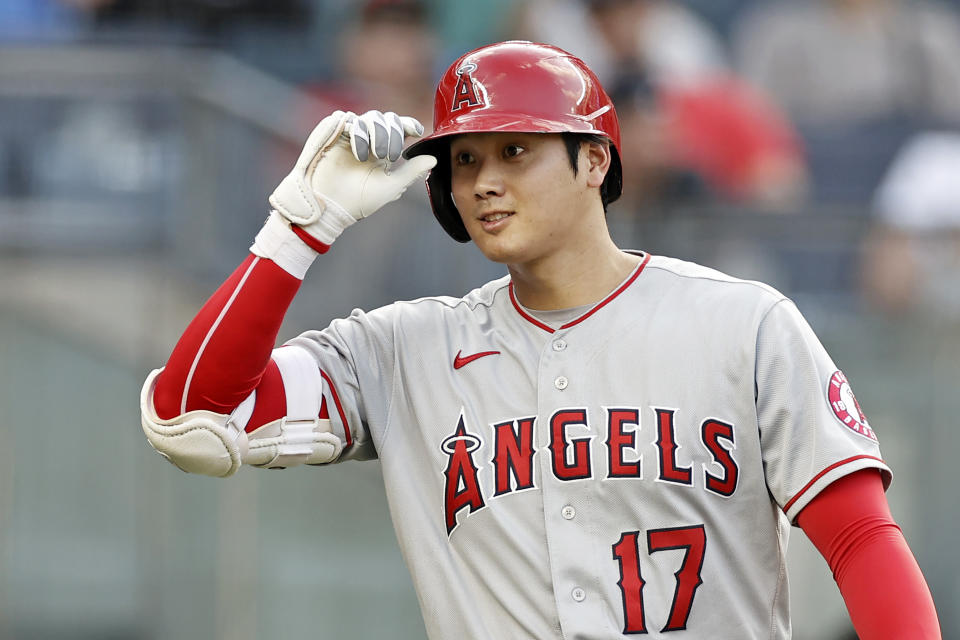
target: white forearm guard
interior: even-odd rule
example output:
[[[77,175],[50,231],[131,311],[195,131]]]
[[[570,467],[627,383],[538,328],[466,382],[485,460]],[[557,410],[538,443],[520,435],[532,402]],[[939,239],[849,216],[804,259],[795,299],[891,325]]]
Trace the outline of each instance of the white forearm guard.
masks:
[[[235,418],[237,412],[227,415],[201,410],[191,411],[168,420],[158,418],[153,405],[153,395],[157,377],[162,369],[152,371],[143,387],[140,400],[142,428],[150,444],[157,452],[183,471],[217,477],[226,477],[234,474],[241,464],[248,448],[247,436],[242,427],[237,425]]]

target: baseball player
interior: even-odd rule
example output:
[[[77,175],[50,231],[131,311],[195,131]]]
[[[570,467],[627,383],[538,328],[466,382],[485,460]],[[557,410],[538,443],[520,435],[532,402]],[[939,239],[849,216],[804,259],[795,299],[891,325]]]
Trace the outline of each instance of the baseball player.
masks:
[[[802,527],[831,566],[860,638],[940,638],[937,616],[926,583],[884,500],[891,473],[849,385],[791,301],[769,287],[675,259],[619,249],[608,236],[604,209],[621,194],[620,138],[616,111],[594,74],[580,60],[554,46],[508,41],[469,52],[448,68],[436,91],[434,132],[425,137],[418,121],[388,112],[335,112],[318,123],[294,168],[269,198],[273,210],[243,263],[205,304],[178,342],[165,368],[150,373],[141,396],[144,432],[155,449],[184,471],[228,477],[242,464],[277,468],[379,458],[399,543],[415,584],[428,633],[433,639],[608,638],[789,638],[791,631],[785,553],[790,524]],[[374,213],[425,174],[434,216],[455,241],[473,241],[488,259],[504,264],[509,274],[460,297],[429,297],[359,312],[273,348],[281,321],[309,267],[347,227]]]

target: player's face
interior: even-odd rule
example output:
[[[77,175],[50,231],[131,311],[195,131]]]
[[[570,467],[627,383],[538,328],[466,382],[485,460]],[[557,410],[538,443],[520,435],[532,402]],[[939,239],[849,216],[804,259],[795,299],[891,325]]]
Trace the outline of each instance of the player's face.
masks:
[[[585,145],[581,147],[577,176],[573,172],[565,144],[559,134],[499,133],[464,134],[453,139],[450,146],[452,193],[468,233],[488,259],[510,265],[529,264],[552,253],[582,245],[585,225],[595,225],[597,216],[587,214],[599,204],[595,189],[589,187],[604,176],[590,169],[590,153],[584,154]]]

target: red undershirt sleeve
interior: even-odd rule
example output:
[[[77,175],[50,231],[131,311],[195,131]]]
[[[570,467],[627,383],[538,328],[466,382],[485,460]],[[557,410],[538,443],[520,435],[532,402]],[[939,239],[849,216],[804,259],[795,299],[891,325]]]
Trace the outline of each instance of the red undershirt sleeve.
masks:
[[[286,407],[283,384],[276,366],[270,359],[283,318],[302,281],[269,260],[250,255],[203,306],[180,338],[156,384],[154,403],[159,418],[169,419],[188,411],[199,409],[228,414],[257,388],[258,393],[254,416],[247,424],[248,430],[284,415]]]
[[[924,640],[941,638],[940,627],[931,594],[917,563],[899,528],[892,518],[885,496],[880,475],[875,469],[865,469],[846,476],[834,482],[816,496],[798,515],[798,524],[827,561],[838,585],[854,626],[861,640],[891,640],[898,639]]]

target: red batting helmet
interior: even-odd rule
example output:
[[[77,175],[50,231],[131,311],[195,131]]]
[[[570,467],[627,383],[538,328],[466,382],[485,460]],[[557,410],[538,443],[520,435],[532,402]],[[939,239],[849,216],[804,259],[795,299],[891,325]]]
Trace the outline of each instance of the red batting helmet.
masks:
[[[450,136],[465,133],[491,132],[556,133],[568,132],[600,135],[610,140],[613,149],[611,166],[604,181],[605,203],[618,199],[622,190],[622,171],[619,157],[620,137],[619,123],[612,102],[593,73],[582,60],[556,47],[523,41],[511,41],[486,46],[467,53],[452,64],[441,79],[435,96],[434,131],[403,151],[406,158],[424,154],[436,155],[439,162],[427,177],[427,186],[434,215],[450,236],[463,243],[470,239],[452,197],[447,141]]]

